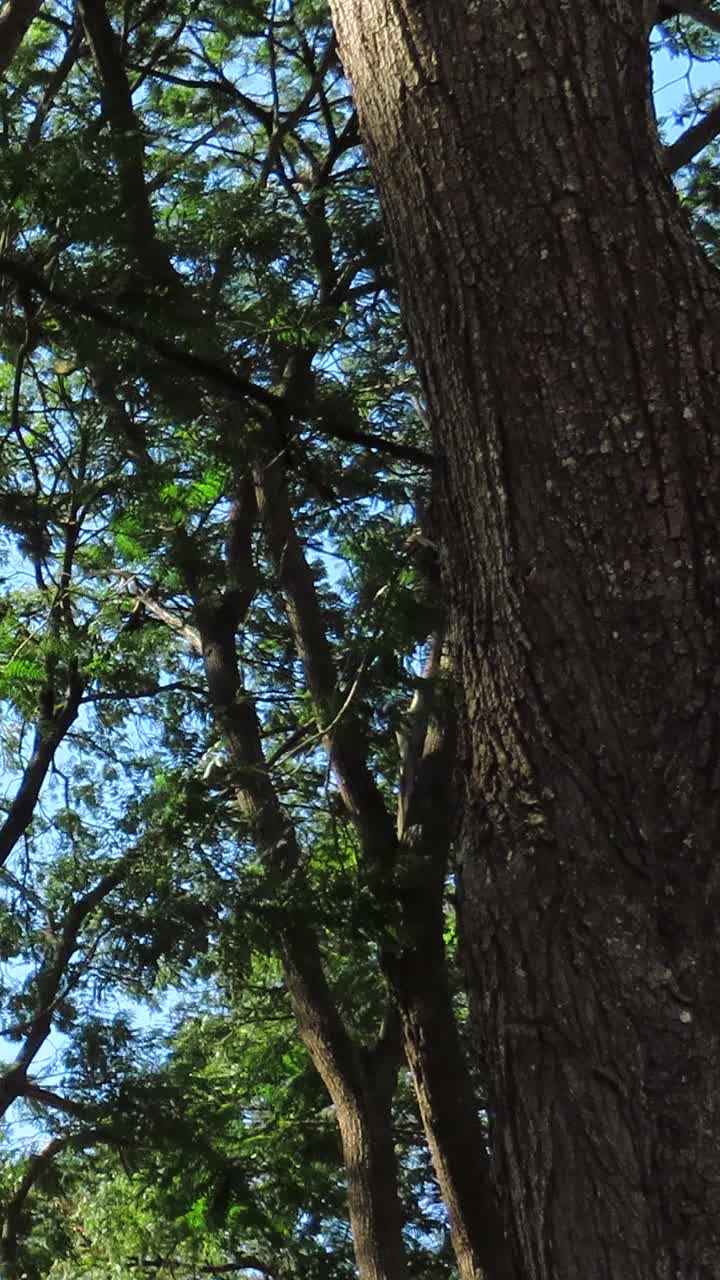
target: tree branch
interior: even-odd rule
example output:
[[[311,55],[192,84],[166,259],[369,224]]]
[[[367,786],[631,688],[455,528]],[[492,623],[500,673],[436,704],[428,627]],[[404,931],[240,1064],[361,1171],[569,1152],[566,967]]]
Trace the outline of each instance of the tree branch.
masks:
[[[38,726],[31,758],[25,770],[18,790],[11,804],[6,818],[0,829],[0,866],[4,865],[21,837],[30,825],[41,790],[57,749],[76,719],[86,684],[79,673],[71,673],[63,704],[47,723]]]
[[[130,243],[137,262],[153,279],[158,276],[167,281],[176,282],[177,276],[166,249],[157,239],[154,218],[145,182],[142,134],[133,106],[130,86],[125,69],[120,44],[111,24],[103,0],[77,0],[77,7],[100,81],[102,108],[110,124],[122,198],[122,207],[127,219]]]
[[[697,0],[679,0],[675,2],[665,3],[661,0],[658,6],[657,20],[663,23],[676,16],[689,17],[708,28],[720,32],[720,13]]]
[[[426,470],[433,466],[433,457],[431,453],[416,446],[399,444],[374,433],[355,428],[344,429],[335,423],[330,424],[324,420],[318,423],[309,422],[309,427],[317,434],[374,450],[387,456],[419,466]]]
[[[231,535],[230,591],[218,600],[208,597],[192,568],[188,571],[181,558],[176,561],[178,569],[185,572],[187,589],[193,598],[205,672],[214,718],[233,757],[233,783],[239,808],[247,822],[265,866],[268,879],[268,903],[286,982],[301,1036],[336,1105],[358,1105],[363,1091],[362,1067],[351,1038],[341,1018],[325,974],[317,937],[296,900],[303,883],[302,856],[293,824],[285,812],[274,788],[264,755],[261,730],[254,702],[242,686],[235,643],[244,600],[234,594],[232,583],[255,579],[250,537],[256,510],[254,493],[246,491],[237,500],[248,505],[244,515],[237,515],[241,531]]]
[[[142,585],[133,575],[127,575],[126,584],[134,597],[141,601],[149,614],[167,626],[183,639],[192,653],[202,658],[202,644],[199,632],[158,602]]]
[[[394,826],[383,798],[370,773],[356,725],[337,715],[339,694],[335,665],[313,576],[294,524],[286,486],[282,453],[270,448],[266,457],[257,462],[254,469],[259,508],[272,558],[284,596],[288,618],[298,656],[302,662],[308,689],[314,701],[319,732],[323,734],[344,803],[359,832],[366,855],[374,863],[382,863],[389,871],[396,846]]]
[[[138,845],[129,850],[92,888],[74,902],[68,911],[57,935],[50,938],[46,958],[35,978],[37,1009],[29,1023],[25,1040],[13,1063],[0,1078],[0,1116],[4,1115],[15,1100],[26,1092],[28,1069],[50,1033],[54,1009],[69,962],[76,949],[80,931],[87,918],[107,895],[122,882],[133,861],[139,856],[142,847]]]
[[[8,69],[32,22],[37,15],[41,7],[42,0],[8,0],[0,12],[0,76]]]
[[[246,95],[224,76],[221,69],[209,64],[217,77],[215,80],[205,80],[198,78],[186,77],[162,70],[150,65],[131,62],[129,67],[139,72],[142,78],[151,77],[162,82],[206,92],[210,94],[222,94],[232,99],[246,110],[251,117],[271,133],[273,123],[272,112],[260,105]]]
[[[667,171],[672,174],[685,166],[702,150],[720,134],[720,103],[718,101],[698,123],[692,126],[675,142],[664,148],[663,159]]]
[[[205,357],[196,355],[159,336],[152,334],[141,325],[89,298],[79,298],[60,286],[48,283],[41,275],[14,259],[0,255],[0,273],[49,301],[75,314],[94,320],[113,332],[124,334],[169,362],[217,386],[233,398],[249,398],[276,413],[282,409],[278,397],[258,386],[242,375]]]
[[[89,1106],[60,1095],[26,1079],[21,1096],[29,1101],[38,1103],[78,1119],[94,1124],[101,1118],[100,1108]]]
[[[327,70],[336,56],[336,41],[333,33],[330,38],[316,70],[306,91],[294,109],[289,112],[282,121],[278,121],[271,129],[267,153],[258,180],[258,187],[264,187],[268,177],[280,154],[284,140],[303,119],[319,90]],[[269,112],[271,127],[273,124],[273,117]]]
[[[248,1255],[233,1262],[213,1265],[195,1265],[192,1272],[193,1280],[199,1276],[215,1277],[221,1275],[231,1275],[239,1271],[251,1270],[259,1272],[265,1276],[272,1277],[277,1274],[268,1265],[253,1255]],[[134,1257],[127,1260],[135,1266],[150,1270],[165,1268],[182,1269],[186,1264],[179,1259]]]
[[[201,689],[184,681],[170,681],[166,683],[156,683],[131,692],[110,691],[100,692],[86,696],[82,700],[82,704],[118,701],[130,701],[156,697],[163,694],[182,691],[188,693],[199,693]]]
[[[111,331],[128,336],[166,361],[203,380],[231,399],[249,399],[269,410],[277,421],[286,424],[287,412],[282,398],[226,366],[182,348],[167,340],[150,333],[141,325],[90,299],[77,297],[59,285],[51,285],[32,269],[5,255],[0,255],[0,274],[10,279],[70,312],[96,321]],[[427,468],[432,465],[432,455],[426,451],[411,445],[402,445],[371,432],[322,423],[311,427],[319,434],[378,451],[386,455]]]
[[[40,140],[44,123],[62,86],[70,73],[77,60],[82,44],[81,32],[78,28],[72,32],[68,40],[67,47],[62,59],[52,73],[44,91],[42,98],[35,115],[29,127],[27,137],[27,147],[34,147]]]
[[[4,1211],[2,1233],[0,1237],[0,1259],[5,1263],[12,1263],[16,1256],[18,1233],[22,1211],[29,1194],[57,1154],[66,1149],[81,1149],[100,1143],[119,1143],[121,1139],[117,1132],[110,1129],[93,1127],[75,1133],[55,1137],[39,1152],[30,1159],[27,1169],[19,1185],[5,1206]]]
[[[398,792],[397,825],[398,840],[403,841],[410,825],[411,804],[417,785],[420,767],[425,750],[431,718],[434,709],[433,687],[441,669],[444,638],[444,632],[439,632],[433,637],[430,650],[422,676],[409,707],[404,728],[397,735],[401,761],[401,772]]]

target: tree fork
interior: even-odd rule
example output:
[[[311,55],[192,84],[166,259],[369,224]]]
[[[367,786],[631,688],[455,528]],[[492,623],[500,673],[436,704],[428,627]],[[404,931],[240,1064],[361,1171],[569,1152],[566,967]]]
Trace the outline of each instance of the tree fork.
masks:
[[[422,379],[438,455],[445,583],[451,610],[454,659],[463,687],[467,778],[461,905],[467,964],[493,1118],[496,1177],[527,1280],[698,1279],[720,1274],[720,1043],[720,945],[717,938],[718,722],[718,296],[717,278],[694,244],[665,171],[652,112],[647,31],[654,14],[633,0],[520,0],[515,5],[453,0],[333,0],[332,13],[385,212],[411,345]]]

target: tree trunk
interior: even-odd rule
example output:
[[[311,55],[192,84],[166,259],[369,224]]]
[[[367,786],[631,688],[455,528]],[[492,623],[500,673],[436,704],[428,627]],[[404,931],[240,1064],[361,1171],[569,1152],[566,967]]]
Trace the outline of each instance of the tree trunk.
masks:
[[[398,831],[393,823],[384,798],[368,767],[363,739],[352,713],[340,716],[337,677],[320,604],[308,562],[293,523],[284,476],[281,450],[276,443],[269,458],[255,468],[258,504],[286,602],[289,621],[319,715],[319,724],[332,726],[324,736],[342,797],[361,838],[365,865],[398,923],[401,945],[381,944],[381,962],[390,997],[398,1013],[406,1056],[442,1197],[447,1207],[460,1280],[509,1280],[510,1260],[491,1181],[485,1140],[455,1021],[447,979],[443,934],[444,883],[447,873],[455,734],[447,722],[455,718],[433,707],[433,679],[410,718],[417,751],[408,749],[403,767]],[[440,674],[442,643],[436,642],[430,664],[435,678]]]
[[[202,657],[214,716],[232,756],[237,775],[236,792],[240,809],[264,858],[272,907],[268,907],[268,923],[282,962],[284,976],[301,1038],[336,1108],[347,1177],[349,1216],[359,1280],[406,1280],[406,1267],[391,1111],[399,1053],[382,1038],[366,1064],[364,1051],[355,1045],[342,1020],[326,978],[317,937],[302,907],[307,894],[296,834],[274,788],[263,753],[260,727],[252,698],[241,685],[235,641],[237,629],[246,612],[254,588],[251,539],[256,509],[248,481],[234,504],[228,548],[228,575],[232,582],[219,599],[206,600],[190,565],[184,567],[189,591],[195,602],[198,627],[197,646]]]
[[[427,949],[406,952],[393,964],[385,964],[392,981],[392,993],[400,1016],[405,1053],[442,1198],[449,1214],[452,1242],[460,1280],[508,1280],[514,1276],[490,1179],[487,1173],[486,1142],[456,1024],[446,978],[441,932],[439,944],[434,938]]]
[[[497,1184],[528,1280],[695,1279],[720,1275],[720,946],[717,929],[718,733],[718,285],[692,240],[663,167],[651,106],[646,7],[634,0],[518,0],[513,4],[452,0],[334,0],[332,10],[387,218],[408,330],[434,425],[455,660],[463,687],[467,801],[463,833],[462,918],[468,971],[493,1118]]]
[[[348,1203],[358,1274],[365,1280],[399,1280],[408,1275],[401,1233],[402,1211],[398,1197],[397,1163],[393,1146],[390,1100],[376,1097],[368,1081],[361,1097],[336,1109],[348,1182]]]
[[[286,931],[282,950],[284,975],[302,1039],[336,1109],[347,1179],[349,1216],[359,1280],[403,1280],[408,1275],[402,1233],[403,1213],[398,1190],[398,1170],[393,1138],[392,1102],[396,1083],[399,1054],[393,1035],[382,1036],[373,1050],[363,1051],[354,1046],[341,1023],[325,979],[317,947],[301,926]]]
[[[381,958],[385,977],[399,1016],[405,1053],[442,1197],[448,1211],[453,1246],[460,1280],[511,1280],[515,1273],[492,1183],[485,1136],[454,1014],[448,980],[444,940],[444,886],[448,872],[454,787],[452,777],[456,743],[455,718],[439,690],[433,692],[425,712],[420,702],[409,734],[422,734],[422,749],[413,763],[411,750],[406,751],[403,772],[406,776],[399,807],[396,891],[401,947],[384,946]],[[442,663],[442,643],[437,646],[438,670]],[[427,672],[436,671],[435,660],[430,656]]]
[[[14,57],[34,19],[38,14],[43,0],[9,0],[0,11],[0,74],[4,73],[11,64]]]

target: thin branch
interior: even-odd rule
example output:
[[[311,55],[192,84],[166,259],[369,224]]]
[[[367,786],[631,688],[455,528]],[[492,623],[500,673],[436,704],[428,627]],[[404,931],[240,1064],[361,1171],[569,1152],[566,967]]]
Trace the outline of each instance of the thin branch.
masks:
[[[287,423],[287,411],[282,397],[258,385],[230,368],[150,333],[141,325],[88,298],[79,298],[60,286],[48,283],[41,275],[12,258],[0,254],[0,273],[70,312],[96,321],[112,331],[130,337],[166,361],[202,379],[232,399],[249,399],[269,410],[278,422]],[[392,457],[426,468],[432,466],[432,454],[415,446],[400,444],[374,433],[354,428],[345,428],[322,421],[312,424],[312,430],[319,434],[378,451]]]
[[[304,95],[294,109],[287,114],[284,119],[276,121],[270,137],[267,152],[258,181],[258,187],[263,188],[279,156],[285,139],[305,117],[313,101],[318,94],[326,73],[336,56],[336,42],[333,34],[329,41],[318,66]]]
[[[312,78],[316,75],[317,63],[314,51],[309,44],[302,26],[297,23],[293,14],[292,19],[300,44],[304,63]],[[318,90],[319,101],[328,140],[330,143],[334,142],[337,136],[330,107],[324,85],[321,83]],[[339,69],[336,41],[334,43],[335,63]]]
[[[21,1096],[29,1101],[38,1103],[78,1119],[95,1124],[100,1118],[100,1108],[89,1106],[61,1096],[53,1091],[26,1080]]]
[[[212,126],[192,140],[185,148],[174,155],[170,162],[163,166],[147,183],[148,194],[152,194],[161,188],[183,164],[187,159],[210,141],[227,123],[231,116],[227,114],[220,117]]]
[[[361,737],[347,714],[363,669],[362,663],[349,694],[341,698],[335,663],[314,578],[296,529],[290,504],[282,456],[276,454],[258,462],[254,470],[260,511],[271,557],[278,576],[297,653],[302,663],[308,688],[314,703],[318,729],[324,739],[348,814],[358,829],[366,855],[375,864],[381,862],[389,869],[396,846],[394,824],[381,793],[369,769]]]
[[[47,84],[34,118],[29,127],[27,137],[27,144],[28,148],[35,146],[40,140],[43,126],[59,92],[77,60],[82,44],[82,35],[80,30],[76,29],[72,33],[68,41],[66,50],[60,62],[54,70]]]
[[[249,1255],[234,1262],[214,1265],[197,1265],[193,1267],[192,1277],[206,1276],[211,1277],[222,1275],[231,1275],[239,1271],[252,1270],[269,1277],[277,1274],[258,1258]],[[163,1268],[169,1268],[180,1269],[187,1265],[181,1259],[131,1257],[127,1261],[137,1267],[152,1270]]]
[[[279,119],[280,105],[277,72],[277,65],[276,46],[274,30],[276,18],[276,0],[271,0],[271,10],[269,19],[270,25],[267,33],[268,51],[268,61],[270,76],[273,105],[273,117],[274,125]]]
[[[262,124],[268,132],[272,132],[272,112],[257,103],[242,92],[217,69],[213,67],[219,77],[215,80],[204,80],[199,78],[185,77],[151,67],[146,74],[162,82],[215,94],[220,93],[234,100],[239,106],[243,107],[256,122]],[[141,64],[130,63],[131,68],[140,71],[144,70]]]
[[[419,766],[425,747],[433,706],[434,684],[441,670],[444,641],[444,629],[433,635],[429,654],[420,681],[411,701],[403,730],[396,735],[400,752],[401,765],[400,782],[398,791],[397,830],[398,839],[402,841],[408,829],[412,796],[419,778]]]
[[[181,37],[191,17],[195,15],[201,0],[193,0],[188,9],[170,33],[156,45],[140,74],[131,86],[131,98],[138,91],[153,68],[165,54],[177,48]],[[130,48],[128,41],[129,32],[125,31],[122,42],[123,54],[126,56]]]
[[[96,321],[112,331],[132,338],[147,349],[173,364],[212,383],[234,398],[247,397],[276,413],[282,408],[278,397],[230,369],[153,334],[126,316],[122,316],[91,299],[78,297],[58,285],[48,283],[41,275],[14,259],[0,255],[0,273],[70,312]]]
[[[182,692],[198,694],[203,691],[198,686],[182,681],[174,681],[163,684],[158,683],[132,692],[113,691],[109,692],[101,692],[87,695],[81,699],[82,704],[116,701],[129,701],[155,697],[164,694],[174,692]],[[167,623],[167,618],[162,620]]]
[[[358,691],[364,674],[367,668],[370,656],[370,645],[368,644],[362,658],[344,701],[331,721],[306,737],[308,726],[301,726],[299,731],[302,735],[299,745],[294,742],[295,734],[290,745],[285,745],[280,751],[275,753],[269,762],[276,766],[286,762],[296,754],[305,753],[315,743],[326,741],[330,738],[333,732],[350,709]]]
[[[148,613],[159,621],[163,623],[181,637],[196,656],[202,657],[202,644],[199,632],[163,606],[144,588],[136,578],[132,577],[127,579],[128,589],[132,591],[133,596],[142,601]]]
[[[89,916],[108,894],[120,884],[143,847],[139,845],[129,850],[93,887],[75,901],[66,914],[57,936],[50,938],[48,953],[35,979],[37,998],[36,1011],[29,1023],[25,1040],[14,1061],[0,1078],[0,1116],[4,1115],[13,1102],[25,1093],[28,1069],[50,1033],[55,1006],[59,997],[69,962],[76,949],[81,928]]]

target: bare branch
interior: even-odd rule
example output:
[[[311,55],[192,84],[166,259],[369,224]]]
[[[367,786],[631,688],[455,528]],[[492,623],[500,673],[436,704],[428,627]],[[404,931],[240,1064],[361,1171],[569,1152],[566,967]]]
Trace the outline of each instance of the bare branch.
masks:
[[[182,638],[196,656],[202,656],[202,645],[199,632],[154,599],[148,591],[141,586],[137,579],[131,579],[133,593],[136,598],[142,601],[148,613],[167,626]]]

